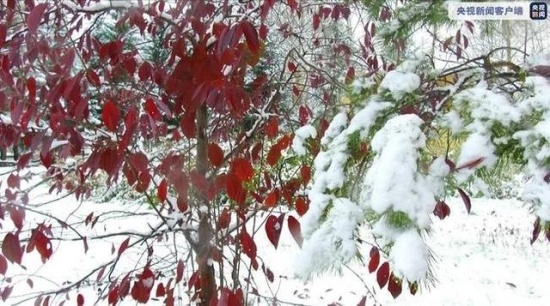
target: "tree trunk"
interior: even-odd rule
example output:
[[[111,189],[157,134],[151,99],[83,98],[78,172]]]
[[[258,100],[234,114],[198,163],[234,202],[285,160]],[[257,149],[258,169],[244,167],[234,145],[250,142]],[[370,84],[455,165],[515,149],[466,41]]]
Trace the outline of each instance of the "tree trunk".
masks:
[[[210,214],[211,208],[208,200],[207,195],[197,192],[196,196],[197,198],[196,207],[198,210],[200,219],[198,233],[198,250],[197,259],[201,283],[200,295],[201,301],[201,305],[208,305],[212,299],[216,294],[216,284],[214,267],[211,263],[212,241],[212,236],[213,230],[211,226]],[[196,169],[202,175],[206,175],[208,168],[207,154],[208,140],[206,132],[207,130],[207,123],[208,117],[206,105],[202,104],[196,112],[196,133],[197,137],[196,160]]]

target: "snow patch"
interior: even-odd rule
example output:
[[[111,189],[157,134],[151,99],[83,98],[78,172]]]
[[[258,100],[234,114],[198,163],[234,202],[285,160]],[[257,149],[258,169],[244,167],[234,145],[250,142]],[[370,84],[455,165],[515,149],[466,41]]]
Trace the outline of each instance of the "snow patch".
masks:
[[[390,253],[390,258],[393,262],[392,266],[395,272],[404,278],[409,281],[418,281],[424,279],[427,274],[429,266],[427,259],[430,255],[428,247],[416,230],[410,230],[401,234],[397,237]]]
[[[420,155],[418,150],[426,146],[426,138],[419,126],[424,122],[419,117],[413,114],[407,114],[390,119],[382,129],[376,133],[371,142],[372,148],[377,154],[371,166],[367,172],[360,197],[362,206],[370,208],[381,214],[389,210],[404,212],[421,227],[428,227],[430,223],[430,216],[435,205],[434,194],[424,176],[418,172],[417,161]]]
[[[371,127],[375,122],[376,118],[381,111],[390,107],[393,103],[385,102],[377,102],[371,101],[362,109],[354,116],[350,122],[348,129],[348,133],[351,134],[357,131],[360,131],[360,137],[365,138],[368,134]]]
[[[327,213],[326,219],[314,233],[308,239],[304,240],[301,253],[295,262],[295,271],[296,275],[302,278],[308,278],[315,272],[324,270],[332,267],[339,269],[342,265],[356,255],[357,249],[353,234],[356,227],[364,218],[364,214],[357,204],[345,198],[335,198],[331,200],[331,206]]]
[[[414,73],[410,72],[402,72],[395,70],[388,72],[380,84],[379,89],[386,89],[390,91],[394,99],[399,100],[403,98],[405,94],[410,93],[414,91],[420,87],[421,81],[419,76]]]
[[[302,156],[306,154],[307,150],[304,144],[307,139],[317,137],[317,132],[315,128],[311,125],[305,125],[296,130],[293,140],[292,144],[292,148],[297,155]]]
[[[347,114],[342,112],[342,113],[337,114],[333,119],[329,125],[322,139],[321,138],[321,143],[322,145],[326,145],[329,143],[344,130],[348,122],[348,119]]]

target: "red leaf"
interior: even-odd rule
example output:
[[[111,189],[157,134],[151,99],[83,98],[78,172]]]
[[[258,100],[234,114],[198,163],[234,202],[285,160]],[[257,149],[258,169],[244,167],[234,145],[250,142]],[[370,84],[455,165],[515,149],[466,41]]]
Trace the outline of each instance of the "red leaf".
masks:
[[[241,229],[241,231],[239,235],[240,241],[243,251],[249,258],[253,260],[256,258],[257,254],[257,248],[255,243],[251,236],[247,233],[245,226],[243,225]]]
[[[29,33],[33,34],[36,33],[36,32],[41,21],[44,13],[47,6],[44,2],[43,4],[39,4],[34,7],[29,14],[26,19],[26,21]]]
[[[213,166],[218,167],[222,165],[224,157],[224,153],[222,149],[216,144],[214,143],[210,143],[208,147],[208,153],[207,151],[208,158],[210,162]]]
[[[98,273],[96,280],[98,282],[100,282],[103,277],[106,267],[107,266],[103,266],[101,270]]]
[[[345,84],[351,84],[351,83],[355,78],[355,71],[354,67],[349,67],[345,77]]]
[[[9,286],[5,287],[1,294],[1,297],[3,301],[6,301],[10,295],[12,291],[13,287],[12,286]],[[47,302],[44,302],[44,306],[47,306]]]
[[[4,256],[0,255],[0,274],[5,275],[7,271],[8,265],[6,258]]]
[[[460,188],[457,189],[457,190],[461,197],[466,207],[468,213],[470,213],[471,209],[471,201],[468,195]]]
[[[266,136],[270,139],[271,139],[277,136],[279,128],[278,118],[276,117],[271,117],[267,123],[266,122],[265,130]]]
[[[235,174],[240,181],[246,181],[244,182],[251,180],[254,174],[254,170],[249,160],[242,158],[237,158],[231,162],[231,172]]]
[[[145,109],[150,116],[155,120],[159,121],[162,119],[162,115],[160,113],[156,104],[153,99],[150,99],[150,98],[146,100],[145,105]]]
[[[368,266],[368,269],[369,273],[375,272],[374,271],[378,268],[380,260],[380,255],[379,251],[377,247],[373,246],[370,251],[370,258]]]
[[[279,200],[279,191],[278,189],[274,189],[264,200],[264,205],[269,208],[275,207],[277,203]]]
[[[92,70],[88,70],[86,74],[86,77],[90,83],[91,84],[96,87],[99,87],[101,84],[100,78],[96,72]]]
[[[85,224],[86,226],[92,221],[93,217],[93,212],[91,212],[85,219]]]
[[[311,111],[307,106],[303,105],[301,105],[299,109],[299,117],[300,125],[304,125],[308,122],[311,112]]]
[[[0,48],[3,47],[6,41],[7,33],[7,29],[5,25],[4,24],[0,24]]]
[[[438,201],[434,209],[434,215],[435,215],[441,219],[443,219],[450,215],[450,208],[445,202],[441,201]]]
[[[218,228],[223,229],[227,228],[229,226],[231,219],[231,214],[230,214],[228,209],[224,207],[218,219]]]
[[[319,27],[320,23],[320,18],[319,14],[315,14],[313,17],[313,28],[315,32]]]
[[[293,85],[292,90],[292,91],[294,95],[294,96],[299,97],[300,97],[300,89],[295,85]]]
[[[298,4],[296,0],[287,0],[287,3],[289,7],[290,7],[292,11],[296,11],[298,7]]]
[[[259,31],[259,35],[262,40],[266,40],[269,28],[268,30],[268,27],[264,24],[263,23],[260,27]]]
[[[358,306],[365,306],[366,304],[366,296],[363,296],[363,297],[357,305]]]
[[[129,160],[130,164],[134,167],[137,172],[143,172],[147,170],[148,160],[148,158],[143,152],[139,151],[138,152],[132,153],[129,158]]]
[[[272,271],[268,268],[266,268],[264,272],[266,276],[266,277],[269,281],[269,282],[273,283],[274,279],[274,275]]]
[[[485,160],[485,157],[481,157],[477,159],[466,163],[466,164],[456,167],[456,170],[460,170],[465,168],[472,169],[476,167],[482,162]]]
[[[184,264],[182,260],[180,259],[178,262],[176,270],[176,283],[178,283],[182,280],[183,276],[184,268]]]
[[[161,297],[165,295],[166,293],[166,291],[163,283],[159,283],[157,287],[155,296],[157,297]]]
[[[20,188],[20,176],[13,173],[8,176],[7,183],[9,188],[18,189]]]
[[[141,279],[137,281],[135,281],[131,291],[132,298],[137,301],[137,302],[145,304],[149,301],[151,288],[146,287]]]
[[[267,163],[271,166],[273,166],[277,164],[282,155],[281,152],[281,148],[276,144],[274,145],[273,145],[268,153],[267,159]]]
[[[311,178],[311,170],[309,166],[305,165],[303,165],[300,170],[300,172],[304,185],[307,185],[309,182]]]
[[[446,157],[445,162],[449,167],[451,173],[455,171],[456,171],[456,167],[455,163],[451,161],[451,160]]]
[[[301,216],[302,216],[307,212],[309,208],[309,205],[307,199],[308,198],[302,197],[301,196],[296,199],[295,206],[296,212]]]
[[[167,196],[167,184],[166,179],[163,179],[159,185],[158,188],[157,195],[160,202],[164,202],[166,200]]]
[[[13,124],[15,124],[19,123],[23,110],[24,106],[24,103],[21,101],[17,101],[13,100],[11,104],[11,107],[10,116]]]
[[[13,206],[9,206],[8,209],[10,217],[12,221],[19,231],[23,226],[23,221],[25,217],[25,212],[22,208]]]
[[[289,216],[288,221],[288,226],[291,233],[293,237],[299,246],[302,247],[303,239],[301,232],[301,228],[300,224],[298,220],[292,216]]]
[[[108,294],[108,301],[109,305],[111,304],[115,305],[117,302],[119,298],[119,286],[115,286],[114,288],[110,289],[109,293]]]
[[[188,112],[190,111],[186,112],[184,116],[182,116],[180,123],[181,128],[183,133],[187,138],[191,139],[195,137],[196,130],[195,123],[195,113],[193,112]]]
[[[243,187],[241,181],[233,174],[228,174],[226,182],[226,188],[228,196],[231,199],[239,204],[244,204],[244,203],[246,199],[246,191]]]
[[[271,215],[268,217],[265,224],[265,228],[267,236],[269,240],[277,250],[279,240],[281,233],[283,225],[284,217],[284,213],[278,217]]]
[[[288,148],[290,144],[292,139],[288,136],[290,135],[284,135],[284,136],[280,138],[276,144],[280,150],[283,150]]]
[[[141,172],[138,177],[138,182],[135,187],[135,190],[140,193],[145,191],[148,187],[149,186],[151,177],[150,176],[148,172]]]
[[[380,287],[381,288],[383,288],[385,286],[389,279],[389,264],[388,262],[384,262],[380,267],[377,272],[377,281]]]
[[[13,263],[21,264],[23,253],[18,236],[17,236],[12,233],[7,233],[3,241],[2,246],[2,252],[9,261]]]
[[[542,220],[538,216],[534,223],[533,228],[532,234],[531,243],[532,244],[536,241],[541,231],[541,226],[540,221]]]
[[[287,64],[287,67],[289,71],[290,72],[292,73],[296,71],[297,67],[294,63],[289,61]]]
[[[37,250],[43,259],[49,259],[53,252],[53,248],[50,239],[40,231],[36,230],[34,233],[34,242]]]
[[[257,54],[259,50],[259,42],[258,33],[256,29],[249,21],[245,20],[243,21],[242,21],[240,25],[248,46],[251,51],[255,54]]]
[[[119,247],[118,252],[118,256],[122,256],[121,255],[128,247],[129,246],[129,242],[130,238],[127,238],[127,239],[123,241],[121,245]]]
[[[115,132],[121,115],[120,111],[117,106],[113,101],[109,101],[104,104],[104,105],[102,113],[102,117],[104,124],[110,131]]]
[[[388,291],[390,292],[394,299],[398,297],[401,294],[402,290],[402,281],[398,278],[393,275],[393,273],[391,273],[391,274],[388,285]]]
[[[84,298],[82,294],[78,294],[77,299],[77,306],[81,306],[84,305]]]
[[[141,81],[144,81],[151,77],[152,73],[152,67],[148,62],[144,62],[140,67],[138,71],[138,75]]]

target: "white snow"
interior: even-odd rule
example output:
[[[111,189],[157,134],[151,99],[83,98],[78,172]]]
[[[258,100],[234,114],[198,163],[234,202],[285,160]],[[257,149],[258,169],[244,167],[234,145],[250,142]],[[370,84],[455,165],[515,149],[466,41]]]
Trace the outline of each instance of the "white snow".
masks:
[[[335,116],[329,125],[322,139],[321,138],[321,143],[322,145],[326,145],[330,142],[338,135],[344,130],[348,122],[347,114],[343,112],[341,112]]]
[[[376,118],[382,110],[389,108],[392,104],[388,102],[383,102],[369,101],[365,107],[355,114],[355,115],[351,120],[348,129],[348,135],[359,130],[361,139],[366,137],[371,127],[374,123]]]
[[[372,148],[377,154],[371,166],[368,170],[363,185],[360,203],[365,207],[371,208],[378,213],[383,213],[391,209],[404,212],[421,227],[427,227],[430,223],[429,216],[433,210],[435,204],[433,191],[427,183],[426,178],[417,172],[418,150],[424,147],[426,138],[419,126],[424,122],[417,115],[409,114],[391,118],[382,129],[376,133],[371,142]]]
[[[322,271],[329,268],[341,269],[341,265],[349,261],[357,252],[356,244],[353,235],[353,233],[358,224],[363,221],[364,217],[362,212],[358,205],[345,198],[333,198],[331,207],[327,214],[326,220],[321,224],[319,229],[314,232],[309,239],[304,240],[301,255],[295,262],[294,267],[295,274],[302,278],[310,278],[313,273]]]
[[[305,125],[296,130],[293,140],[292,144],[292,148],[296,154],[300,155],[301,156],[306,154],[307,152],[306,148],[304,144],[307,139],[317,137],[317,132],[315,128],[311,125]]]
[[[434,195],[439,196],[443,196],[445,193],[444,186],[445,188],[445,182],[444,178],[450,174],[450,168],[445,161],[445,157],[439,157],[434,160],[430,166],[429,171],[427,178],[427,182],[432,188]]]
[[[449,128],[452,133],[459,133],[463,130],[464,126],[464,123],[460,115],[457,111],[451,110],[443,116],[444,124],[445,126]]]
[[[429,264],[427,260],[430,256],[428,248],[422,238],[417,232],[416,230],[408,230],[397,237],[391,251],[390,256],[393,264],[393,268],[397,273],[395,274],[404,276],[406,280],[413,281],[419,281],[424,280],[428,272]]]
[[[394,99],[399,100],[403,98],[406,93],[411,93],[420,87],[420,77],[414,73],[410,72],[402,72],[394,70],[387,73],[383,79],[379,86],[380,89],[386,89],[390,91]]]
[[[362,78],[358,77],[351,83],[352,91],[355,94],[359,94],[363,89],[367,89],[373,87],[376,83],[373,78],[372,76],[370,77],[364,77]]]
[[[460,153],[456,163],[459,167],[470,162],[472,162],[480,158],[484,159],[479,165],[472,169],[464,168],[459,171],[454,176],[461,182],[465,181],[469,175],[473,174],[476,168],[483,166],[491,167],[497,162],[497,158],[494,154],[495,147],[492,143],[488,135],[479,133],[471,133],[467,138],[462,145]]]
[[[464,90],[456,94],[453,99],[453,107],[459,109],[463,103],[468,103],[471,115],[474,120],[486,121],[485,120],[500,122],[507,127],[513,122],[519,121],[520,117],[520,112],[512,104],[509,97],[504,96],[504,94],[495,93],[494,91],[487,89],[488,85],[485,81],[481,81],[476,87]]]
[[[147,288],[152,288],[154,283],[154,278],[152,277],[148,277],[150,278],[144,279],[142,281],[143,285]]]

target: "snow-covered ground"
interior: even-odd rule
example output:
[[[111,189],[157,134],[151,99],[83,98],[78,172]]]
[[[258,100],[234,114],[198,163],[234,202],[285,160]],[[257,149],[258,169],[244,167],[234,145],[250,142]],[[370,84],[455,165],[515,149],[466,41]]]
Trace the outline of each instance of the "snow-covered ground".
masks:
[[[428,241],[437,258],[436,269],[437,284],[428,290],[424,288],[415,296],[411,296],[406,287],[399,298],[393,299],[386,289],[379,290],[373,274],[369,274],[366,267],[358,262],[350,263],[341,276],[337,273],[326,273],[306,282],[293,278],[294,265],[309,259],[299,257],[298,248],[285,224],[278,249],[274,249],[261,228],[255,236],[261,261],[275,273],[275,281],[271,284],[260,270],[255,277],[255,284],[261,297],[251,296],[251,305],[356,305],[369,290],[376,294],[376,301],[369,296],[365,305],[438,305],[548,305],[550,301],[550,244],[541,238],[532,247],[529,242],[533,224],[533,216],[523,203],[513,200],[472,199],[472,213],[468,216],[460,199],[452,199],[447,202],[451,208],[451,215],[444,220],[434,219],[433,230]],[[5,304],[12,305],[32,293],[51,290],[75,281],[93,268],[116,257],[111,251],[113,247],[117,249],[126,236],[117,236],[87,241],[90,249],[85,253],[82,241],[54,241],[54,256],[42,267],[36,251],[23,257],[24,269],[9,265],[8,275],[12,277],[13,292]],[[40,209],[53,212],[66,222],[82,228],[82,222],[91,211],[96,216],[101,215],[103,222],[84,232],[89,237],[122,231],[135,234],[146,233],[158,223],[152,212],[143,207],[124,205],[117,203],[79,203],[70,196],[56,202],[43,205]],[[117,269],[132,269],[142,254],[137,247],[128,249],[123,255]],[[33,206],[54,199],[45,188],[34,189],[30,202]],[[83,294],[87,305],[93,305],[97,298],[96,289],[82,287],[79,292]],[[39,222],[46,220],[44,216],[28,212],[27,219]],[[64,304],[73,305],[76,299],[76,292],[71,292],[71,302]],[[10,227],[10,221],[3,221],[3,233]],[[5,278],[0,277],[0,288],[8,285]],[[50,304],[58,305],[64,298],[59,297]],[[133,301],[126,300],[122,305],[136,305]],[[34,305],[33,299],[19,305]],[[64,234],[74,237],[69,229],[65,229]],[[133,218],[124,217],[128,212],[134,214]],[[167,249],[155,254],[160,258]],[[107,305],[106,300],[97,305]],[[95,281],[97,272],[91,277]],[[160,303],[152,300],[151,305]]]
[[[355,264],[349,266],[353,271],[346,271],[340,276],[326,274],[306,284],[293,280],[283,280],[278,295],[281,301],[307,305],[326,305],[337,302],[343,305],[357,305],[366,291],[365,286],[378,292],[377,303],[383,305],[550,305],[550,292],[547,287],[550,282],[550,244],[540,238],[532,247],[529,240],[533,226],[533,217],[523,203],[513,200],[472,199],[472,213],[468,216],[460,199],[453,199],[448,202],[452,211],[450,216],[444,220],[434,219],[434,227],[429,240],[431,248],[437,255],[436,273],[438,282],[433,288],[421,290],[413,297],[405,287],[401,296],[394,300],[386,289],[379,290],[375,282],[375,274],[369,274],[366,267]],[[283,231],[280,248],[265,261],[270,262],[273,270],[287,276],[293,275],[288,263],[296,249],[288,232]],[[369,299],[367,305],[372,305],[373,300]]]

